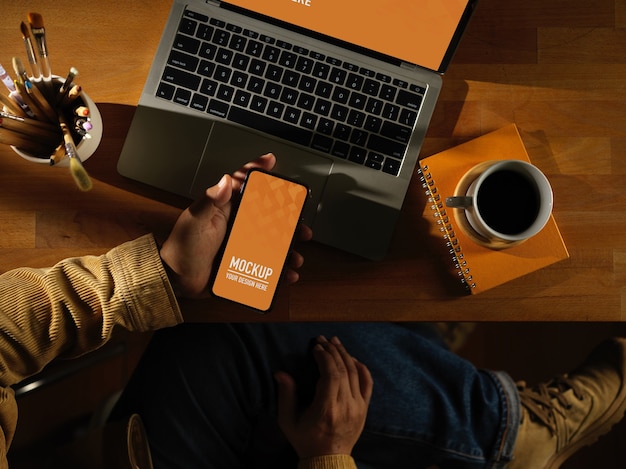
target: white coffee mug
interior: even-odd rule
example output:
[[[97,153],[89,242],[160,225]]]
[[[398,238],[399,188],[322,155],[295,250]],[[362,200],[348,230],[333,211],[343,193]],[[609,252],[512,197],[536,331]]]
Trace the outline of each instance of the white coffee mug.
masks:
[[[495,160],[482,165],[484,168],[470,184],[464,195],[446,197],[446,207],[462,209],[469,225],[475,232],[489,242],[504,243],[518,243],[535,235],[542,230],[550,218],[553,205],[553,192],[547,177],[535,166],[527,162],[519,160]]]

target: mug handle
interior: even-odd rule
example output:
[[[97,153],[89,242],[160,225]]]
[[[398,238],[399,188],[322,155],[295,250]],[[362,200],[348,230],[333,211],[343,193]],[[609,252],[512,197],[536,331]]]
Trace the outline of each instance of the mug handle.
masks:
[[[468,196],[452,196],[450,197],[446,197],[445,201],[445,205],[450,208],[457,208],[466,209],[472,206],[472,202],[473,198]]]

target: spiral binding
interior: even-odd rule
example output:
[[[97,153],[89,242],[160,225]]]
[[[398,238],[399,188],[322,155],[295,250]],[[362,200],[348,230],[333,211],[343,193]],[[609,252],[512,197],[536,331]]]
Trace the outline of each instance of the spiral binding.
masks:
[[[468,291],[476,287],[467,262],[464,255],[451,223],[444,204],[441,200],[441,196],[437,192],[437,188],[427,165],[422,168],[418,168],[417,172],[423,187],[432,211],[437,223],[439,232],[441,233],[444,240],[455,271],[463,285]]]

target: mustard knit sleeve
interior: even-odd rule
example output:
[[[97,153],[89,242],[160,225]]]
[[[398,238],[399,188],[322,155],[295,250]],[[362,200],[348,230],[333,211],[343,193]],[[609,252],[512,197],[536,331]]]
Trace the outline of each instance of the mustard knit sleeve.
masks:
[[[323,456],[319,456],[314,458],[299,461],[298,469],[356,469],[357,467],[352,457],[348,455],[327,455]]]

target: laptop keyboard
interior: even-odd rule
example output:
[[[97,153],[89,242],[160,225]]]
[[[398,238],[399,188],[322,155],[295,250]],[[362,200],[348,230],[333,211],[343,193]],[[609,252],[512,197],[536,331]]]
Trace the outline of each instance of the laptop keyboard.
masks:
[[[425,91],[424,87],[385,75],[242,27],[187,10],[181,20],[156,96],[284,139],[389,174],[398,175]]]

